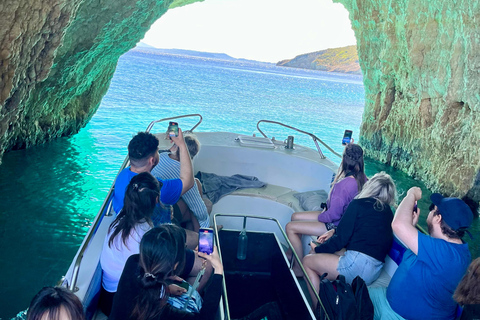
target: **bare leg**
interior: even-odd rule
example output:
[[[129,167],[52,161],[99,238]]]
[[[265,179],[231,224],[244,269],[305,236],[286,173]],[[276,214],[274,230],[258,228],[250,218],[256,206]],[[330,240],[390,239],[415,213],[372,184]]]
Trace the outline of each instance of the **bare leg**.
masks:
[[[203,196],[203,192],[202,185],[199,179],[196,178],[194,179],[199,192],[201,196]]]
[[[192,212],[191,217],[191,223],[193,230],[193,231],[198,232],[200,228],[200,226],[198,220]]]
[[[192,270],[189,275],[190,277],[186,280],[191,284],[193,284],[196,278],[196,277],[202,268],[204,264],[206,269],[204,274],[201,279],[199,285],[197,289],[198,292],[201,292],[207,283],[210,277],[213,272],[213,268],[210,262],[206,261],[206,260],[199,257],[197,252],[195,250],[195,261]]]
[[[318,221],[318,215],[322,212],[318,211],[305,211],[303,212],[297,212],[293,213],[291,217],[291,221]]]
[[[195,182],[199,191],[201,197],[205,204],[207,208],[207,212],[210,214],[211,213],[213,204],[212,203],[205,195],[204,197],[201,181],[196,178],[195,177]]]
[[[189,249],[194,250],[198,245],[198,233],[190,230],[184,229],[186,232],[186,247]]]
[[[289,240],[291,243],[298,257],[301,259],[303,258],[303,251],[301,239],[302,235],[321,235],[327,231],[324,223],[316,221],[292,221],[287,224],[285,229]],[[298,266],[294,263],[294,271],[297,276],[302,276],[301,272]]]
[[[179,209],[182,215],[180,223],[184,223],[185,225],[185,229],[192,230],[196,232],[198,232],[200,226],[197,219],[193,213],[182,199],[180,199],[177,203]]]
[[[329,273],[326,278],[331,281],[335,280],[339,274],[337,270],[339,260],[339,256],[334,254],[309,254],[303,258],[302,262],[307,274],[311,281],[316,291],[318,292],[320,283],[320,279],[319,277],[325,273]],[[308,288],[312,301],[312,308],[316,308],[315,307],[318,302],[318,300],[309,285]]]

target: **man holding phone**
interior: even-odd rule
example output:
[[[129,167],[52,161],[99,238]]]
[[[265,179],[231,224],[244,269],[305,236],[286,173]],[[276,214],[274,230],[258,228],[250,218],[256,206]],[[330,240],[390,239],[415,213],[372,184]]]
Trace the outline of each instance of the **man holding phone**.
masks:
[[[152,133],[140,132],[129,141],[128,149],[128,153],[130,161],[130,166],[121,171],[117,177],[115,183],[115,188],[113,200],[113,205],[114,211],[118,214],[123,207],[123,203],[126,189],[132,177],[143,172],[151,172],[154,167],[158,164],[159,160],[158,148],[159,142],[157,138]],[[178,136],[170,136],[171,140],[178,146],[179,153],[181,157],[180,166],[180,178],[167,180],[158,179],[162,185],[160,197],[160,201],[166,205],[172,205],[176,203],[183,194],[193,186],[194,182],[192,165],[186,144],[184,140],[182,131],[178,127]],[[169,218],[162,217],[161,222],[170,222]]]
[[[185,193],[182,196],[178,203],[174,205],[175,217],[180,223],[184,223],[194,231],[198,231],[200,227],[205,228],[209,227],[210,224],[208,211],[200,192],[201,188],[200,182],[196,179],[195,180],[196,184]],[[157,178],[164,179],[174,179],[180,177],[180,165],[181,157],[178,146],[174,145],[168,150],[171,152],[164,152],[160,153],[158,165],[154,167],[151,173]],[[199,151],[200,149],[200,143],[196,137],[192,134],[186,134],[184,137],[192,161]]]
[[[452,297],[455,290],[470,263],[471,257],[467,244],[461,239],[473,220],[472,210],[459,198],[445,198],[436,192],[430,196],[432,203],[427,219],[428,231],[429,235],[425,235],[415,228],[420,214],[419,209],[414,210],[415,204],[422,198],[422,192],[420,188],[414,187],[408,190],[407,195],[396,210],[392,226],[394,233],[408,248],[405,253],[401,262],[391,280],[388,288],[369,288],[369,294],[374,305],[375,319],[454,319],[457,305]]]

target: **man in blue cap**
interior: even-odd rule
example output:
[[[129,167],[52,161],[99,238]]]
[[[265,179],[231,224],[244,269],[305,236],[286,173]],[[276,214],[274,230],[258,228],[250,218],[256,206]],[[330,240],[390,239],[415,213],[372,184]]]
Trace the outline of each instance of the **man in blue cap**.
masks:
[[[414,211],[415,203],[422,198],[422,192],[420,188],[414,187],[409,189],[406,196],[397,209],[392,224],[392,228],[395,234],[408,248],[404,254],[403,259],[391,280],[388,288],[369,288],[370,295],[375,308],[375,319],[454,319],[456,314],[456,304],[452,297],[456,287],[464,274],[471,260],[471,256],[467,244],[463,242],[462,238],[473,219],[472,210],[459,198],[445,198],[437,192],[431,195],[432,204],[427,218],[427,222],[429,235],[425,235],[415,228],[420,214],[419,210]]]

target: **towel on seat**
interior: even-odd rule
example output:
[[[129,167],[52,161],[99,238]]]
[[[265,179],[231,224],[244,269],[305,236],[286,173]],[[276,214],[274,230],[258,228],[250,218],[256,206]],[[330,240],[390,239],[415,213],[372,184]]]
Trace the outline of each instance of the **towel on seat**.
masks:
[[[202,182],[202,188],[204,193],[208,198],[214,204],[222,197],[231,193],[239,189],[246,188],[260,188],[266,186],[266,183],[259,181],[257,177],[238,174],[231,176],[220,176],[212,173],[200,172],[200,171],[194,176]]]

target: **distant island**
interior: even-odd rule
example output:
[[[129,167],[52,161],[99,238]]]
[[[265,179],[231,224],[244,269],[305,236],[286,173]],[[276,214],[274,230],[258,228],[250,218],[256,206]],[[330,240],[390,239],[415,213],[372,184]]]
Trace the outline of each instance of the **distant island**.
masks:
[[[323,50],[296,56],[295,58],[281,61],[275,65],[279,66],[309,69],[331,72],[335,72],[357,74],[362,74],[358,60],[358,55],[356,45],[350,46]]]
[[[131,50],[138,51],[153,54],[164,54],[171,55],[186,56],[196,58],[208,59],[228,61],[234,62],[245,63],[250,63],[266,65],[271,66],[275,66],[274,63],[251,60],[240,58],[235,58],[228,55],[224,53],[219,53],[203,52],[191,50],[179,49],[168,49],[156,48],[142,42],[139,42],[136,47]]]

